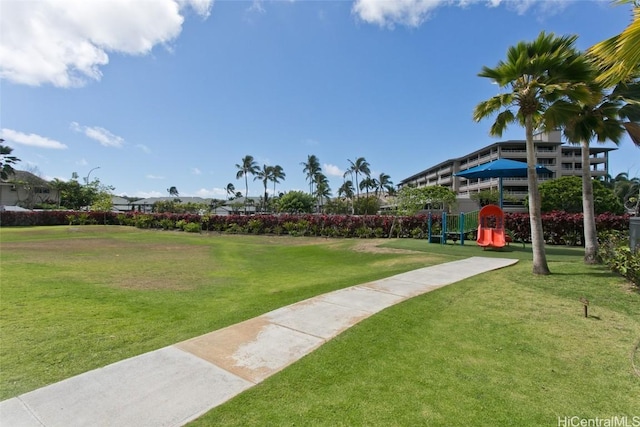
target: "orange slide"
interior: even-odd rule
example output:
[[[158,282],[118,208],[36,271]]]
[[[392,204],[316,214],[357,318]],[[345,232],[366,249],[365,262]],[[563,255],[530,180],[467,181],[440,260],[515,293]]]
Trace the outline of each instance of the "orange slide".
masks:
[[[506,245],[504,225],[504,214],[500,207],[493,205],[487,205],[482,208],[479,213],[479,221],[477,243],[480,246],[484,248],[488,247],[501,248]]]

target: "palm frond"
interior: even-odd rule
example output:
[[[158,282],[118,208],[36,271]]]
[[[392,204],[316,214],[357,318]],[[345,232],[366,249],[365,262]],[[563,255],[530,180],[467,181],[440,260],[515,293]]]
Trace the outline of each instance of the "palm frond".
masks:
[[[631,77],[637,74],[640,67],[640,35],[640,7],[634,6],[632,13],[633,17],[631,23],[620,34],[600,42],[588,49],[588,54],[593,58],[595,63],[603,71],[596,79],[607,87],[614,86],[617,82],[626,81]]]
[[[640,148],[640,124],[636,123],[626,122],[623,125],[634,144]]]

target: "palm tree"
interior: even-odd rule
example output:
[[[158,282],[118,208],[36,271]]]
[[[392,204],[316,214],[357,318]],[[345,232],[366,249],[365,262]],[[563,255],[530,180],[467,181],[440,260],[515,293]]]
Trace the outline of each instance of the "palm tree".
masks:
[[[366,196],[369,197],[369,190],[371,189],[375,189],[377,185],[375,181],[375,179],[373,179],[367,176],[361,181],[359,185],[360,189],[366,191]]]
[[[267,199],[268,199],[267,188],[268,182],[272,180],[273,172],[273,167],[271,166],[263,165],[262,169],[257,171],[256,176],[255,174],[254,181],[260,179],[263,183],[264,188],[263,207],[263,211],[266,211]]]
[[[236,175],[236,179],[245,178],[245,184],[244,207],[245,215],[247,212],[248,183],[248,175],[255,175],[258,171],[258,167],[257,163],[251,155],[247,155],[242,159],[241,164],[235,165],[238,170]]]
[[[632,81],[618,83],[607,97],[612,101],[618,101],[624,104],[620,109],[618,113],[626,130],[634,144],[640,148],[640,73],[640,69]]]
[[[275,165],[277,166],[274,166],[272,171],[271,180],[273,183],[274,187],[273,192],[274,192],[274,196],[275,198],[276,190],[276,184],[280,182],[285,179],[286,175],[283,169],[280,165]]]
[[[314,182],[316,177],[321,171],[319,160],[316,155],[309,155],[306,164],[304,161],[300,164],[304,166],[303,170],[306,174],[306,178],[309,182],[310,188],[310,194],[312,195],[314,194],[313,187]]]
[[[511,90],[495,96],[478,104],[473,113],[474,120],[479,121],[497,113],[495,121],[491,127],[490,133],[495,136],[501,136],[508,125],[514,122],[524,125],[526,133],[526,150],[528,177],[529,209],[533,255],[533,274],[549,274],[544,245],[544,238],[541,217],[541,204],[535,167],[536,161],[533,133],[536,129],[549,129],[546,125],[546,114],[554,110],[554,102],[564,97],[574,101],[590,101],[591,93],[585,82],[591,81],[592,69],[585,56],[578,53],[574,47],[577,36],[566,36],[560,37],[542,32],[534,42],[521,42],[508,49],[506,62],[500,61],[495,68],[484,67],[478,76],[492,79],[501,89],[506,87]],[[557,120],[561,115],[559,111],[553,114]]]
[[[376,196],[377,198],[379,194],[384,196],[385,192],[390,193],[393,191],[393,183],[390,176],[385,173],[380,173],[377,179],[374,179]]]
[[[229,200],[232,200],[235,196],[236,190],[234,185],[232,184],[234,183],[228,183],[226,187],[226,189],[227,195]]]
[[[625,82],[637,75],[638,67],[640,63],[640,30],[640,6],[638,2],[633,0],[617,0],[616,3],[620,4],[633,3],[633,20],[621,33],[599,43],[591,47],[587,52],[593,56],[598,66],[602,71],[596,78],[598,82],[603,84],[606,87],[611,87],[620,82]]]
[[[618,144],[624,133],[625,129],[619,119],[619,112],[622,105],[619,100],[610,100],[601,87],[593,87],[594,98],[592,102],[567,105],[567,109],[575,108],[575,112],[564,125],[564,135],[570,143],[581,144],[583,213],[585,253],[584,260],[585,264],[596,264],[598,247],[595,217],[593,187],[590,166],[589,142],[594,139],[603,144],[608,140]]]
[[[66,182],[61,180],[58,178],[54,178],[50,183],[51,187],[57,191],[55,192],[57,200],[56,199],[57,205],[59,209],[61,206],[62,193],[66,187]]]
[[[320,173],[316,177],[316,196],[318,200],[318,212],[322,212],[323,206],[323,201],[330,198],[332,194],[331,191],[328,179],[325,175]]]
[[[179,195],[179,193],[176,187],[175,186],[171,186],[171,187],[167,189],[167,191],[170,195],[170,196],[174,197],[178,197]]]
[[[313,177],[313,181],[315,185],[315,190],[312,195],[316,197],[317,201],[317,207],[319,212],[322,205],[322,200],[323,194],[329,193],[330,195],[330,190],[328,178],[321,172],[317,172]]]
[[[353,200],[353,199],[355,192],[354,186],[352,181],[350,180],[345,180],[338,190],[338,195],[339,197],[344,196],[346,199],[351,201],[352,205],[352,215],[354,211]]]
[[[370,165],[364,157],[360,157],[354,162],[347,158],[350,164],[348,171],[355,174],[355,186],[357,194],[356,195],[359,199],[359,190],[360,188],[358,180],[358,175],[361,174],[365,175],[366,177],[370,177],[371,172],[370,171]]]
[[[640,178],[636,177],[630,179],[628,173],[620,173],[613,179],[614,185],[614,191],[616,195],[621,201],[627,211],[630,211],[637,216],[640,215]]]

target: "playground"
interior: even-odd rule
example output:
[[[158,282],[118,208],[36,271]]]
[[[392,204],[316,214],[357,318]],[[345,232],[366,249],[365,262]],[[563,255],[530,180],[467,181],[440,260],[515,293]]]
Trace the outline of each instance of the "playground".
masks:
[[[450,239],[454,244],[457,243],[464,245],[466,241],[475,240],[476,244],[484,249],[489,248],[500,249],[506,245],[511,241],[505,229],[504,223],[504,212],[498,205],[486,205],[481,210],[466,213],[454,214],[449,214],[444,211],[440,217],[429,214],[427,226],[428,240],[431,243],[435,243],[446,244]]]

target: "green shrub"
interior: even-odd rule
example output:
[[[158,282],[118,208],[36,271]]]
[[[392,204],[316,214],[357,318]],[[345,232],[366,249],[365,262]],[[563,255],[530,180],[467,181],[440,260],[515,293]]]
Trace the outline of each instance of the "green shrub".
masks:
[[[201,227],[200,223],[186,223],[185,225],[184,223],[183,230],[186,232],[194,233],[198,233],[201,231]]]
[[[244,233],[244,228],[238,224],[236,223],[231,223],[233,224],[229,224],[225,231],[226,233],[235,234],[239,234]]]
[[[632,282],[635,286],[640,286],[640,250],[636,250],[632,251],[629,245],[629,237],[628,233],[617,231],[608,231],[599,234],[599,249],[598,254],[602,261],[613,271],[621,275]]]
[[[174,228],[175,227],[175,223],[172,219],[166,218],[164,218],[159,221],[159,223],[160,227],[165,230],[170,230]]]
[[[411,230],[411,234],[412,238],[417,239],[422,239],[426,236],[424,236],[424,232],[421,228],[417,227]]]
[[[262,221],[258,219],[252,219],[248,221],[247,226],[247,231],[252,234],[260,234],[263,232],[263,228],[264,226]]]
[[[370,227],[362,226],[356,229],[356,236],[360,238],[367,238],[373,235],[373,231]]]
[[[142,215],[137,215],[135,218],[135,227],[144,229],[149,228],[151,228],[154,222],[154,216],[152,215],[140,214]]]

